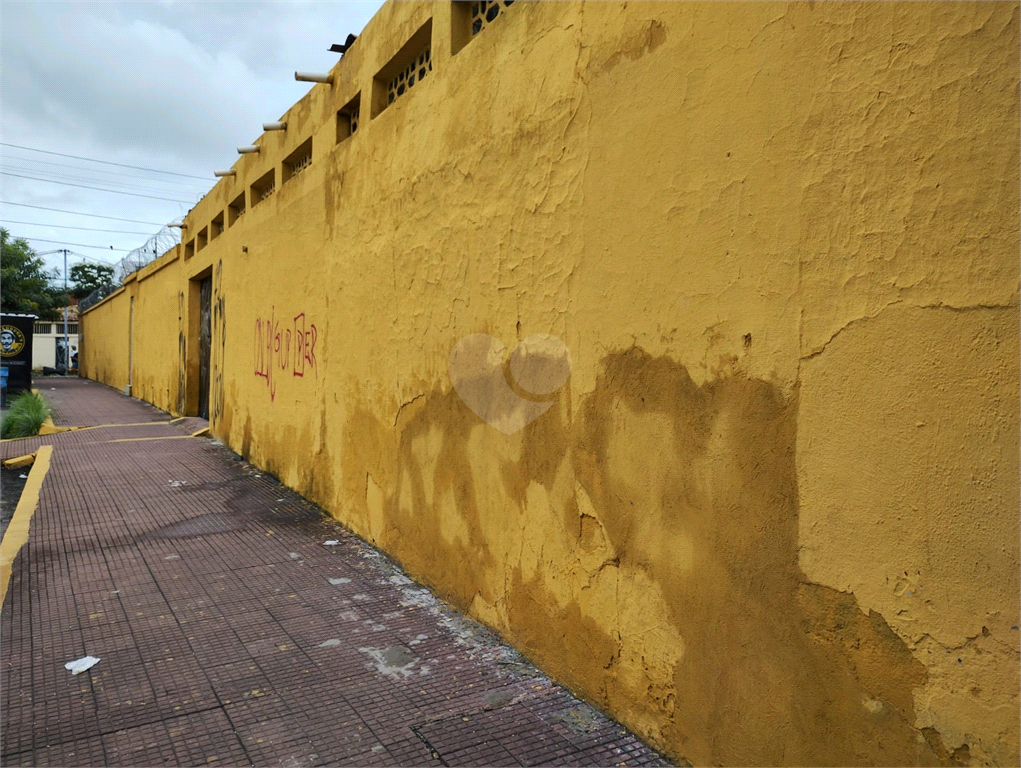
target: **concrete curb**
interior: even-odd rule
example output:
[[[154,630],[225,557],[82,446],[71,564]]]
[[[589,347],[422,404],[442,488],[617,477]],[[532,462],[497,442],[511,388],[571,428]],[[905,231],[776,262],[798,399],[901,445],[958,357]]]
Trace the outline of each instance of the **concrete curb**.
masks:
[[[21,548],[27,542],[32,517],[38,507],[41,488],[49,468],[53,445],[40,446],[35,455],[35,459],[14,514],[0,543],[0,605],[2,605],[6,595],[11,575],[13,562]]]

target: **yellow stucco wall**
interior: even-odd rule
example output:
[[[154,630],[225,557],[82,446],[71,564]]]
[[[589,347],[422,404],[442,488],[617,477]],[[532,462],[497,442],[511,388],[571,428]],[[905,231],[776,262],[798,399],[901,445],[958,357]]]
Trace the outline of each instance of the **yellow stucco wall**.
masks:
[[[181,354],[167,354],[168,350],[181,353],[185,331],[183,324],[186,314],[184,286],[181,281],[181,265],[177,247],[137,273],[138,279],[128,287],[135,298],[132,341],[133,355],[132,395],[152,403],[158,407],[175,415],[181,415],[185,410],[180,399],[184,381]]]
[[[194,279],[213,276],[212,433],[399,559],[412,573],[497,630],[553,674],[675,756],[699,764],[1017,764],[1019,757],[1019,130],[1019,4],[516,3],[465,46],[457,10],[442,1],[385,5],[333,73],[283,116],[289,128],[260,136],[261,154],[246,157],[189,213],[181,260],[136,286],[138,299],[185,335],[185,349],[162,328],[134,373],[157,397],[194,399]],[[526,405],[522,390],[477,370],[447,371],[458,341],[483,332],[510,348],[534,334],[554,334],[570,352],[571,377],[546,406]],[[373,80],[417,32],[431,37],[433,72],[373,118]],[[94,350],[97,336],[121,334],[126,292],[83,315],[89,375],[120,387],[117,351]],[[277,187],[201,250],[186,245],[270,168]],[[335,113],[361,94],[358,132],[338,144]],[[285,183],[283,160],[311,136],[313,165]],[[546,412],[510,435],[478,418],[468,402],[502,425],[528,408]]]
[[[80,375],[97,380],[123,391],[128,382],[128,333],[130,310],[130,294],[125,287],[113,294],[89,310],[86,326],[92,329],[92,337],[87,337],[83,329],[80,334],[79,367]],[[79,317],[80,329],[82,324]]]
[[[187,315],[185,304],[187,285],[183,284],[178,245],[168,252],[127,279],[124,288],[88,310],[90,319],[87,325],[94,333],[82,342],[79,363],[81,375],[106,383],[123,391],[128,384],[129,360],[131,369],[131,394],[175,415],[185,412],[182,396],[184,387],[184,340]]]

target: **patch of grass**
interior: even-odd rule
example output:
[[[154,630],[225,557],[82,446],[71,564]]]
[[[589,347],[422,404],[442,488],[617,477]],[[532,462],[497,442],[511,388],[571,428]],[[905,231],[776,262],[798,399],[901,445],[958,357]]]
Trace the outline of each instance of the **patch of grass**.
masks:
[[[21,394],[11,401],[10,409],[0,424],[0,439],[27,437],[37,435],[41,427],[50,414],[50,408],[42,396],[33,392],[26,391]]]

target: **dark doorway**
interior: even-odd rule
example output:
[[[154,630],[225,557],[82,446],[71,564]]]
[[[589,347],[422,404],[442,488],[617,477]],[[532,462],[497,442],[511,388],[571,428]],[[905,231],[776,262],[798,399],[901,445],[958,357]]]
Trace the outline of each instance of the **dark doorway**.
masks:
[[[205,419],[209,418],[210,365],[211,345],[211,306],[212,284],[211,277],[205,277],[200,284],[199,345],[199,381],[198,404],[198,416]]]

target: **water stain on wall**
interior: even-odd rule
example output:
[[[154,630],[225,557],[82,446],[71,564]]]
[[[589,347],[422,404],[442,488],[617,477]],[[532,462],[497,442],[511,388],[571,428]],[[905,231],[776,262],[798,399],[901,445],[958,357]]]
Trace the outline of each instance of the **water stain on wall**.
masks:
[[[453,391],[435,390],[415,403],[397,425],[388,425],[361,408],[350,415],[343,452],[345,496],[361,500],[350,522],[398,556],[412,572],[423,574],[459,606],[491,624],[560,679],[661,743],[680,745],[674,754],[697,763],[938,764],[948,763],[914,726],[912,690],[925,682],[926,671],[878,613],[863,613],[851,595],[807,582],[797,564],[798,503],[794,462],[798,393],[785,397],[775,385],[734,372],[698,387],[681,364],[633,348],[604,357],[596,387],[573,411],[568,387],[554,408],[521,431],[515,445],[473,414]],[[583,667],[577,658],[599,660]]]
[[[210,386],[210,421],[214,424],[223,418],[225,405],[224,390],[224,363],[227,340],[226,302],[223,286],[223,260],[218,260],[213,272],[212,295],[212,311],[213,339],[211,359],[212,372]]]
[[[455,54],[450,3],[385,3],[326,87],[315,86],[285,117],[289,131],[269,133],[186,217],[192,232],[207,226],[302,141],[313,138],[315,163],[193,255],[138,278],[148,346],[135,348],[136,387],[145,398],[195,384],[184,357],[174,371],[173,294],[223,256],[232,332],[218,332],[226,392],[213,434],[405,562],[410,571],[501,632],[548,670],[676,756],[700,763],[1017,763],[1017,256],[1018,5],[889,5],[522,3]],[[493,429],[450,391],[446,356],[466,332],[506,332],[514,326],[571,333],[572,378],[521,431]],[[298,376],[293,354],[268,392],[249,334],[276,306],[296,340],[295,316],[323,323],[323,375]],[[127,384],[129,290],[89,309],[83,370],[120,390]],[[370,121],[376,73],[433,11],[434,79]],[[338,140],[336,113],[359,95],[366,115],[358,134]],[[527,396],[508,381],[492,418]],[[479,395],[500,381],[465,382]],[[906,570],[922,589],[896,584]]]
[[[187,337],[186,306],[185,295],[183,291],[178,291],[178,357],[177,380],[177,413],[182,414],[186,412],[187,395],[185,382],[187,367]]]

